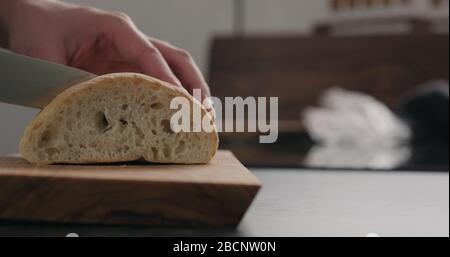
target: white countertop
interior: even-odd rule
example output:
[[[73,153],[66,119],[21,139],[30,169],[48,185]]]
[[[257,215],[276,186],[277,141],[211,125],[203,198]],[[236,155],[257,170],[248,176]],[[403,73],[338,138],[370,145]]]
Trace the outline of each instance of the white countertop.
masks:
[[[370,233],[376,233],[382,236],[449,236],[449,173],[417,172],[409,172],[324,171],[267,170],[254,170],[258,178],[263,182],[264,186],[256,201],[245,218],[240,228],[243,235],[260,236],[364,236]]]

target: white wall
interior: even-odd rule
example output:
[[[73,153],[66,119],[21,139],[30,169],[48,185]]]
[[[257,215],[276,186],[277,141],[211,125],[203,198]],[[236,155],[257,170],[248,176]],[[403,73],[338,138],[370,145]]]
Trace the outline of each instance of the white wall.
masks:
[[[330,11],[326,0],[247,0],[246,9],[247,16],[246,23],[246,27],[249,33],[277,33],[300,32],[308,32],[316,21],[320,20],[330,15]]]
[[[233,0],[68,0],[68,2],[93,6],[104,9],[124,11],[130,15],[144,32],[152,36],[164,39],[178,46],[190,51],[203,71],[207,70],[208,47],[210,38],[215,34],[231,32],[233,28]],[[247,0],[246,7],[247,13],[245,22],[248,33],[275,33],[302,32],[310,30],[312,24],[316,21],[325,18],[338,18],[339,15],[332,14],[328,8],[326,0]],[[0,155],[10,153],[17,152],[17,145],[24,128],[37,111],[25,108],[8,105],[0,103]],[[422,5],[424,0],[415,0],[415,8],[422,11],[428,7]],[[359,15],[352,12],[345,15]],[[448,14],[448,8],[442,12]],[[364,12],[359,14],[364,16],[368,14]],[[387,11],[383,8],[382,13]]]

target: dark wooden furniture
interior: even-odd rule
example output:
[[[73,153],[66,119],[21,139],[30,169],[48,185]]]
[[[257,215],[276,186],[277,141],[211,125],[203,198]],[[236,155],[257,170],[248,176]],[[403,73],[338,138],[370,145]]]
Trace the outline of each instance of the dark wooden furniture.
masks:
[[[412,34],[416,35],[425,34],[431,34],[436,30],[436,20],[412,17],[405,16],[407,17],[373,18],[364,18],[335,21],[322,22],[317,25],[314,30],[316,35],[329,35],[333,36],[350,35],[381,35],[379,34],[390,35]]]
[[[339,87],[367,93],[386,103],[394,111],[402,104],[404,98],[421,84],[434,79],[449,79],[449,36],[445,35],[422,34],[418,35],[350,36],[335,37],[331,36],[261,36],[241,37],[223,36],[215,38],[212,43],[210,62],[209,81],[213,94],[222,99],[229,96],[248,96],[279,97],[280,132],[288,144],[260,145],[256,134],[222,133],[222,146],[233,151],[244,164],[254,166],[298,166],[302,161],[302,157],[308,150],[308,143],[298,141],[304,136],[300,116],[306,106],[315,105],[322,92],[331,87]]]
[[[449,79],[449,35],[409,35],[405,36],[332,37],[325,36],[307,37],[248,37],[244,38],[218,37],[212,43],[209,82],[214,95],[222,98],[228,96],[278,96],[280,100],[280,119],[285,120],[298,120],[300,112],[306,106],[315,104],[318,97],[325,89],[332,87],[341,87],[371,94],[395,109],[404,95],[412,91],[416,86],[433,79]]]

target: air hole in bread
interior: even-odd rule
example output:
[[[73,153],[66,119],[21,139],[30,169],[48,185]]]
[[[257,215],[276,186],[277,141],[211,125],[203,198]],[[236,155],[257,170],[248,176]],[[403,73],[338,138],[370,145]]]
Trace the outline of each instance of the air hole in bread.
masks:
[[[45,150],[45,151],[50,158],[52,158],[57,154],[59,154],[59,151],[55,148],[49,148]]]
[[[179,154],[184,152],[186,148],[186,144],[184,140],[181,140],[178,145],[176,149],[175,148],[175,153],[178,154]]]
[[[96,115],[96,125],[99,130],[100,131],[104,133],[105,132],[111,129],[112,126],[111,125],[106,116],[104,112],[99,111]]]
[[[120,122],[123,126],[127,126],[128,125],[128,121],[124,118],[122,118],[119,120]]]
[[[174,133],[171,128],[170,123],[170,121],[166,119],[165,119],[161,121],[161,125],[163,128],[164,132],[171,134],[175,134]]]
[[[43,147],[50,144],[53,139],[53,134],[51,130],[46,130],[42,135],[38,144],[38,147]]]
[[[164,106],[162,103],[158,102],[151,104],[150,107],[155,110],[159,110],[163,108]]]
[[[125,105],[122,105],[122,110],[127,110],[128,109],[128,105],[127,104],[123,104]]]

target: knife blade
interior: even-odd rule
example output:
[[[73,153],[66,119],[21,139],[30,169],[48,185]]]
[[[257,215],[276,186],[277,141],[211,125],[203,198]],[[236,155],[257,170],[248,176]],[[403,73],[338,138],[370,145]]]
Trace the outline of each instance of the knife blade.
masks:
[[[0,102],[42,109],[61,92],[70,87],[81,82],[94,78],[96,75],[81,70],[58,64],[38,59],[17,54],[4,50],[0,49]]]

